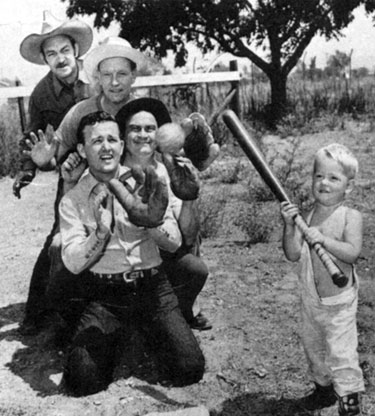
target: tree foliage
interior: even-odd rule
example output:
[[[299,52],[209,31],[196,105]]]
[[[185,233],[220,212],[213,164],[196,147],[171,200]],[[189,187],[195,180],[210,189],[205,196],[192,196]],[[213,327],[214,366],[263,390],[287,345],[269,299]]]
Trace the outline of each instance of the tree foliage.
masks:
[[[165,57],[169,49],[175,53],[175,66],[183,66],[188,58],[187,42],[195,43],[204,53],[216,48],[220,51],[229,52],[238,57],[247,58],[260,68],[268,77],[271,83],[272,101],[274,112],[286,105],[286,81],[289,73],[293,69],[314,36],[318,34],[328,38],[339,37],[341,32],[353,19],[352,11],[362,4],[366,4],[366,9],[369,13],[375,9],[375,0],[193,0],[61,0],[70,2],[67,13],[70,17],[76,14],[95,14],[95,27],[108,27],[112,21],[120,21],[121,29],[120,35],[142,50],[151,50],[159,57]]]

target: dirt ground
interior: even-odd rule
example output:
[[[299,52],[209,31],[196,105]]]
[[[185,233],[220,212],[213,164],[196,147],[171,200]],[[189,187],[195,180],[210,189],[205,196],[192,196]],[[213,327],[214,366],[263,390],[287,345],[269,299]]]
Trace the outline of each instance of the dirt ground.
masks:
[[[276,229],[269,243],[247,244],[246,238],[227,236],[204,240],[202,248],[204,258],[210,270],[210,275],[200,300],[203,311],[213,321],[213,330],[195,333],[206,356],[206,371],[203,380],[197,384],[182,388],[164,386],[151,376],[153,369],[149,356],[142,348],[142,339],[134,339],[133,345],[127,345],[133,362],[121,361],[116,369],[115,380],[106,391],[82,398],[73,398],[66,395],[61,382],[64,354],[56,349],[49,332],[33,337],[23,337],[16,331],[22,318],[32,268],[52,224],[56,177],[55,173],[39,173],[34,183],[24,190],[20,201],[11,194],[11,178],[0,179],[1,208],[0,237],[0,415],[77,416],[142,416],[149,412],[174,410],[200,405],[205,405],[213,416],[308,415],[298,404],[298,399],[309,390],[310,385],[305,375],[306,366],[298,335],[298,299],[296,265],[286,261],[281,250],[280,239],[281,227]],[[374,249],[375,240],[374,189],[357,187],[348,202],[363,212],[365,223],[364,249],[358,263],[358,271],[361,278],[360,303],[358,316],[360,360],[365,371],[366,391],[363,395],[363,415],[375,416],[375,381],[373,370],[375,363],[375,331],[374,316],[375,294],[373,278],[375,262]],[[301,167],[300,175],[308,186],[311,156],[318,147],[329,142],[342,142],[350,146],[360,160],[361,183],[372,179],[374,164],[374,134],[370,132],[366,124],[346,123],[343,130],[300,137],[294,162]],[[270,136],[264,139],[268,152],[276,153],[290,140]],[[334,406],[314,414],[329,416],[338,414]],[[210,179],[203,187],[208,190],[218,186]],[[277,204],[273,204],[274,216],[279,219]],[[232,203],[228,209],[235,210]]]

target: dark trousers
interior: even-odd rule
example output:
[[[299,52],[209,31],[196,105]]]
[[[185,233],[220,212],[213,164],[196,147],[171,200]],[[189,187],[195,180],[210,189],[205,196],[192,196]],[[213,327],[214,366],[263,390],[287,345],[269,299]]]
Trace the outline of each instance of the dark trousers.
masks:
[[[180,251],[172,258],[164,259],[163,266],[171,284],[178,299],[179,305],[182,313],[187,322],[189,322],[194,318],[193,309],[193,305],[196,299],[203,287],[208,277],[208,268],[201,258],[191,253]]]
[[[30,282],[28,296],[26,303],[24,319],[24,324],[37,325],[39,322],[45,311],[45,291],[48,284],[51,264],[49,253],[49,248],[53,239],[54,231],[51,231],[47,238],[34,266]]]
[[[23,324],[26,325],[36,326],[40,325],[47,312],[46,305],[46,292],[50,279],[50,273],[57,273],[62,268],[64,267],[61,258],[61,254],[55,253],[55,257],[52,262],[49,253],[54,236],[58,233],[59,228],[58,211],[58,206],[62,196],[63,180],[59,177],[57,188],[56,198],[54,204],[54,222],[51,231],[47,237],[40,253],[34,266],[30,282],[28,295],[26,303]]]
[[[76,300],[82,292],[86,292],[86,298],[81,311],[77,316],[72,316],[72,310],[65,301],[59,295],[59,289],[69,281],[66,275],[64,284],[57,284],[54,290],[49,290],[50,300],[60,306],[61,313],[74,328],[67,356],[67,362],[64,374],[65,383],[73,395],[92,394],[105,388],[111,381],[115,364],[114,360],[116,348],[118,347],[122,328],[135,323],[140,328],[147,328],[148,334],[154,343],[158,358],[174,384],[180,386],[191,384],[199,381],[204,374],[205,359],[194,335],[181,313],[176,296],[164,272],[160,271],[158,275],[148,278],[140,279],[135,286],[127,284],[119,284],[95,280],[90,273],[71,277],[76,280],[71,288],[72,292],[77,288]],[[61,292],[68,300],[68,291],[62,288]]]

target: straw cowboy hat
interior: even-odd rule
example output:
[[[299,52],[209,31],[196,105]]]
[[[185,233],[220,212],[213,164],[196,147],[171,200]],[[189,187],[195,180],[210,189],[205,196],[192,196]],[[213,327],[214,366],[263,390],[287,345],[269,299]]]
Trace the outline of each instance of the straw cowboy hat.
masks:
[[[64,22],[58,21],[49,13],[45,12],[41,30],[41,34],[33,34],[29,35],[21,42],[20,49],[20,53],[24,59],[35,64],[44,65],[46,64],[41,53],[41,48],[44,41],[54,36],[63,35],[71,37],[77,43],[79,56],[83,55],[90,49],[93,39],[93,32],[89,25],[77,19],[68,20]]]
[[[128,41],[119,37],[109,37],[104,39],[102,43],[90,51],[90,52],[84,59],[83,65],[86,73],[91,82],[95,80],[98,70],[98,65],[105,59],[117,57],[122,57],[134,62],[138,71],[143,69],[146,65],[146,57],[140,52],[132,47]]]

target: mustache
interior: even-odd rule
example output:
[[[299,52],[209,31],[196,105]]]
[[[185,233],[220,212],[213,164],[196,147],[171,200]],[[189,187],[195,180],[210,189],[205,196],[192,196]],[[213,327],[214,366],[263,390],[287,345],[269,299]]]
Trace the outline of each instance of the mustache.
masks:
[[[68,65],[65,63],[60,63],[56,65],[56,67],[57,69],[64,68]]]

